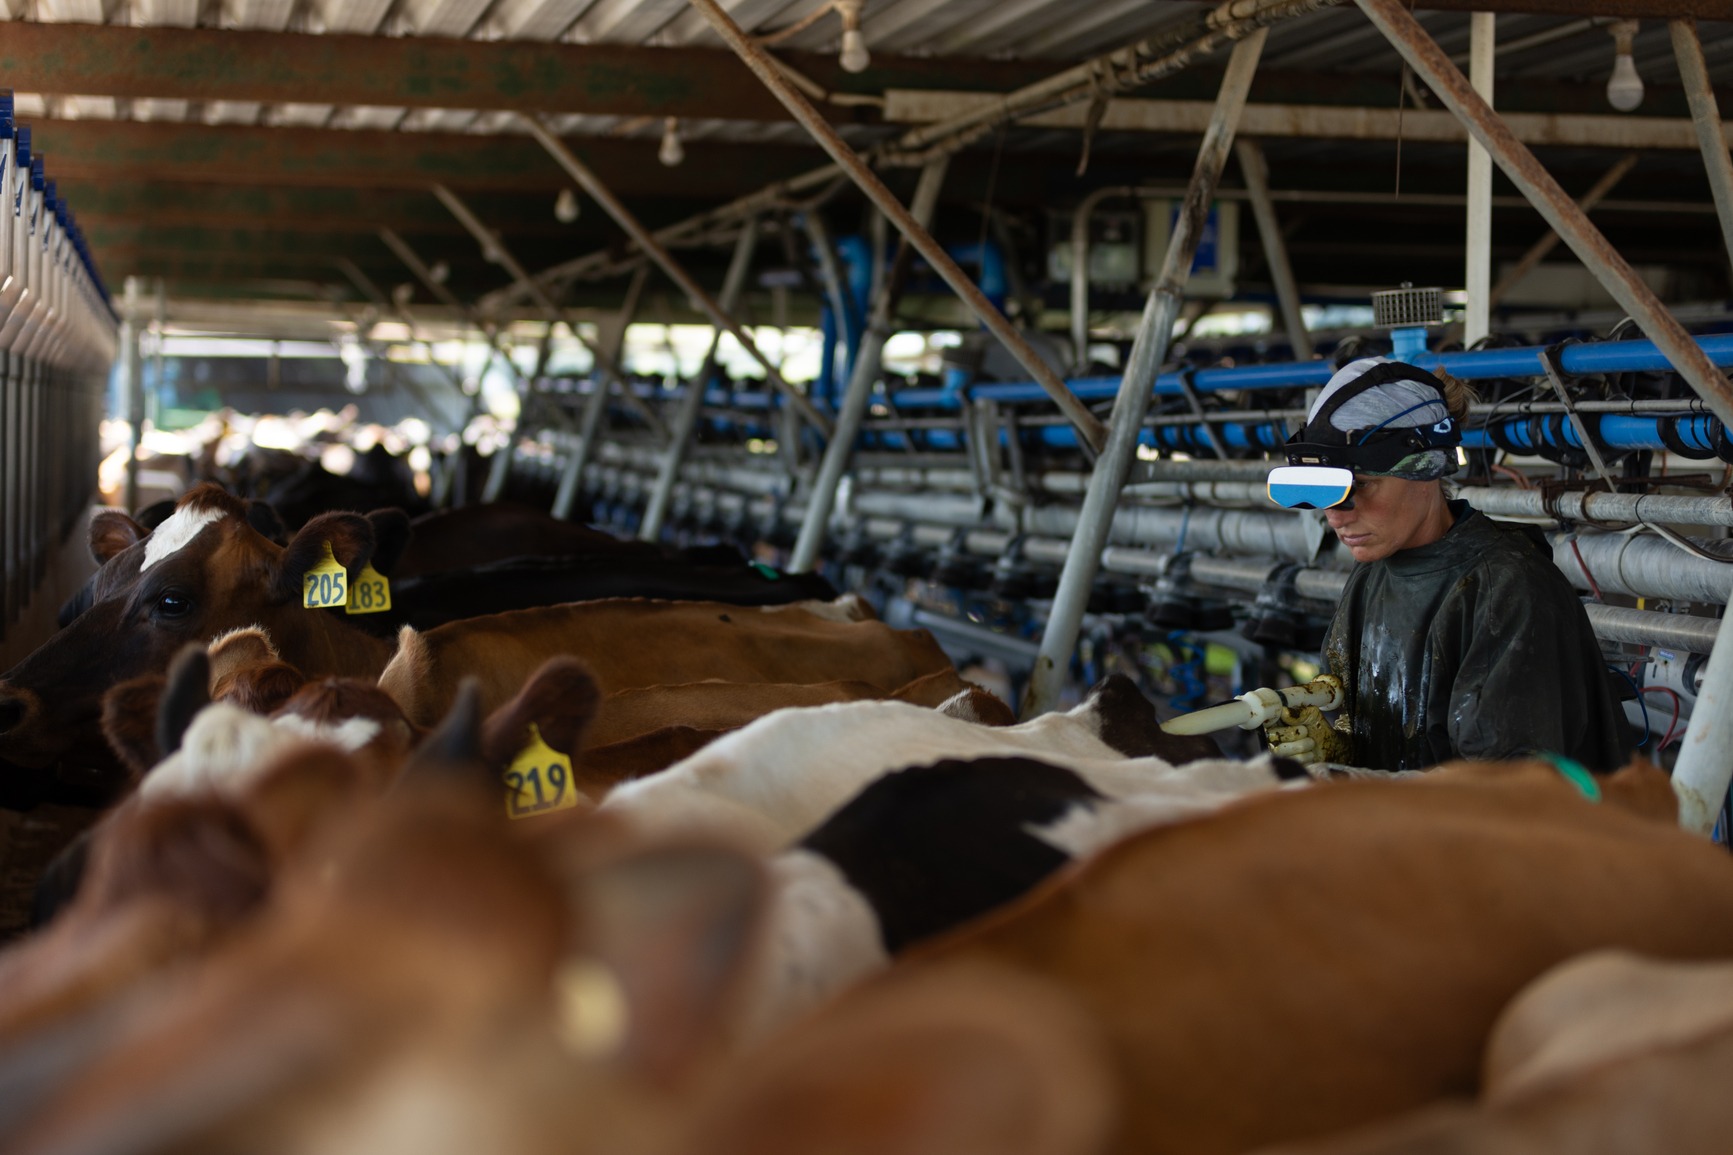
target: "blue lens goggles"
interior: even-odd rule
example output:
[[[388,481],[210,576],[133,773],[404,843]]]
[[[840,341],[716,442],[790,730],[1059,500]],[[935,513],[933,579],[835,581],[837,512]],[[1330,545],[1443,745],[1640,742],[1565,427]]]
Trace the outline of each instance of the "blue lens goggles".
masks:
[[[1294,509],[1324,509],[1341,506],[1350,502],[1355,476],[1352,470],[1344,467],[1307,465],[1291,465],[1273,468],[1268,475],[1267,490],[1269,498],[1278,505]]]

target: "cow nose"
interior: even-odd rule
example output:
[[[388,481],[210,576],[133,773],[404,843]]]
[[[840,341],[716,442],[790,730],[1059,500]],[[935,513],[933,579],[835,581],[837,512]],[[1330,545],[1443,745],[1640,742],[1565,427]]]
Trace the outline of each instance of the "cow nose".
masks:
[[[22,722],[27,712],[27,703],[23,698],[9,695],[0,695],[0,735],[8,733]]]

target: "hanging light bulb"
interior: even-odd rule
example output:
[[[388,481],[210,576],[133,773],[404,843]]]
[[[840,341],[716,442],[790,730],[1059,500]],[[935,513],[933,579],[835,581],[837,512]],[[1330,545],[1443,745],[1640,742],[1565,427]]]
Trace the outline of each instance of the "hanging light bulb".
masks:
[[[684,151],[678,128],[678,117],[666,117],[664,127],[664,131],[658,151],[658,159],[663,166],[674,167],[680,165],[684,159]]]
[[[554,215],[559,222],[569,224],[577,220],[580,214],[580,204],[572,188],[566,187],[561,190],[557,196],[554,208]]]
[[[436,284],[443,284],[448,280],[450,273],[450,267],[448,262],[442,259],[436,262],[429,270],[429,278]]]
[[[863,72],[869,65],[871,60],[860,25],[862,0],[838,0],[836,7],[842,19],[844,28],[840,45],[839,63],[844,70],[853,73]]]
[[[1632,43],[1638,28],[1638,22],[1634,20],[1622,20],[1609,25],[1609,31],[1615,42],[1615,57],[1613,69],[1606,88],[1607,98],[1611,106],[1621,112],[1632,112],[1640,105],[1644,94],[1644,85],[1635,68],[1632,53]]]

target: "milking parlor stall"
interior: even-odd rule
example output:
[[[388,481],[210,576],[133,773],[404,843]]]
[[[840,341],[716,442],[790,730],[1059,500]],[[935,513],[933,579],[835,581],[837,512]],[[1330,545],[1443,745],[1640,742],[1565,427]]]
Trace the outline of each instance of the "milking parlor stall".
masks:
[[[1733,578],[1733,160],[1720,106],[1733,100],[1732,0],[0,0],[0,1153],[1142,1155],[1725,1151],[1733,1128],[1733,636],[1722,629]]]

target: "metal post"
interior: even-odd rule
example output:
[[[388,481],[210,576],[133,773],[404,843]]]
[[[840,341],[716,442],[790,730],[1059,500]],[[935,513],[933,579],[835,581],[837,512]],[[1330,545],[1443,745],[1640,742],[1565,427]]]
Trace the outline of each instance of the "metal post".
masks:
[[[1723,423],[1733,422],[1733,387],[1630,266],[1613,248],[1503,121],[1473,91],[1467,80],[1402,4],[1402,0],[1354,0],[1415,70],[1417,75],[1489,150],[1495,161],[1623,309],[1630,315]]]
[[[167,313],[166,284],[162,278],[157,278],[154,285],[155,308],[152,356],[151,388],[146,398],[146,416],[154,427],[159,427],[161,422],[161,408],[164,386],[164,346]]]
[[[1504,275],[1488,294],[1488,308],[1496,307],[1499,301],[1552,251],[1561,239],[1555,231],[1548,230]],[[1576,203],[1585,214],[1592,210],[1634,167],[1638,159],[1638,153],[1627,153],[1606,172]]]
[[[658,475],[640,527],[639,537],[648,543],[659,540],[677,479],[701,412],[705,393],[716,364],[723,330],[716,327],[704,362],[682,398],[673,420],[669,441],[658,467]],[[750,218],[743,227],[726,273],[719,299],[722,308],[729,311],[735,309],[744,286],[758,238],[758,219]]]
[[[1724,239],[1733,264],[1733,161],[1730,156],[1694,19],[1687,17],[1669,20],[1672,41],[1712,191]]]
[[[606,376],[593,376],[593,390],[581,415],[576,435],[578,441],[566,458],[551,513],[560,520],[568,520],[583,479],[582,475],[593,450],[597,435],[606,412],[611,386]],[[650,270],[647,262],[638,266],[629,285],[614,329],[602,338],[609,343],[610,360],[617,360],[623,348],[625,333],[637,311]],[[630,385],[622,380],[620,386],[622,392],[630,392]]]
[[[590,352],[598,372],[604,377],[620,384],[624,402],[636,411],[658,439],[666,439],[667,431],[660,418],[629,389],[627,380],[614,361],[596,344],[583,335],[578,325],[531,277],[495,234],[482,223],[459,197],[443,185],[434,184],[431,190],[483,247],[517,281],[524,286],[548,320],[564,323],[574,338]]]
[[[1070,307],[1074,371],[1080,375],[1087,371],[1088,363],[1088,346],[1089,254],[1090,250],[1089,225],[1094,212],[1101,202],[1111,197],[1136,195],[1136,189],[1129,187],[1108,187],[1093,191],[1082,200],[1073,214],[1071,226],[1071,262]]]
[[[666,248],[658,242],[595,175],[537,116],[521,117],[538,141],[568,173],[633,239],[642,251],[659,266],[717,326],[733,335],[746,353],[760,365],[768,380],[801,415],[804,419],[829,437],[830,423],[805,396],[783,379],[777,369],[759,350],[749,334],[691,276]]]
[[[876,205],[1053,400],[1089,446],[1099,452],[1106,442],[1107,428],[1098,420],[1030,346],[1006,317],[994,307],[960,268],[798,90],[793,87],[761,47],[748,38],[716,0],[690,0],[723,39]]]
[[[897,256],[874,302],[873,311],[838,412],[835,434],[827,446],[806,505],[802,526],[789,562],[790,572],[801,573],[813,570],[826,533],[838,485],[848,464],[873,387],[879,376],[883,346],[892,333],[896,301],[908,260],[909,245],[899,245]],[[942,154],[924,166],[910,208],[910,214],[924,229],[933,217],[950,157]]]
[[[1706,835],[1712,831],[1733,778],[1733,611],[1723,615],[1672,775],[1673,785],[1679,800],[1681,827]]]
[[[125,509],[129,514],[137,511],[139,494],[138,453],[141,442],[144,402],[140,315],[140,287],[138,277],[128,276],[125,281],[123,305],[123,344],[126,360],[126,400],[129,429],[124,498]]]
[[[1203,225],[1255,73],[1267,32],[1261,28],[1236,44],[1228,63],[1160,273],[1149,295],[1110,417],[1110,439],[1094,467],[1024,699],[1022,716],[1028,718],[1054,709],[1069,669],[1091,587],[1097,574],[1119,496],[1134,456],[1157,370],[1166,357]]]
[[[1490,153],[1476,139],[1468,142],[1468,157],[1465,284],[1466,296],[1463,342],[1469,348],[1489,334],[1490,327],[1492,168]],[[1473,91],[1491,108],[1494,100],[1495,13],[1475,11],[1470,18],[1470,74]]]
[[[1304,321],[1297,285],[1271,197],[1267,163],[1260,146],[1255,140],[1241,139],[1234,145],[1279,305],[1295,360],[1313,359],[1312,341]]]
[[[852,293],[844,278],[834,244],[820,210],[816,206],[801,213],[803,227],[814,250],[825,291],[835,315],[837,341],[845,351],[853,344]],[[834,360],[830,372],[835,373]]]

